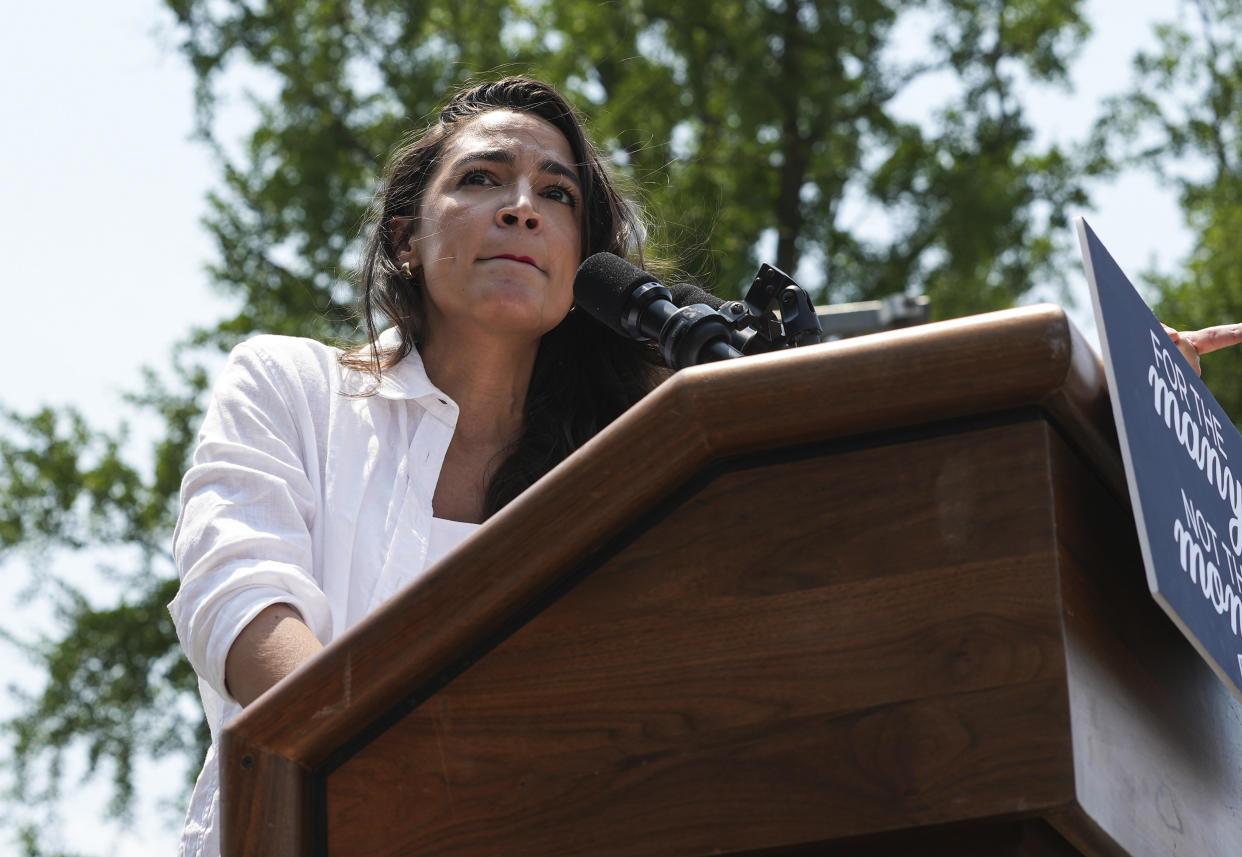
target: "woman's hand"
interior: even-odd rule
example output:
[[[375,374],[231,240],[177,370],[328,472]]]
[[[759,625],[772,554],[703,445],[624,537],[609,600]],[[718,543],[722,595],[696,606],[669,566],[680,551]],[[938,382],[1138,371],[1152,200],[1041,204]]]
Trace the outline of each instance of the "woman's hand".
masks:
[[[1226,324],[1193,331],[1178,331],[1167,325],[1162,325],[1197,374],[1201,376],[1200,355],[1220,349],[1242,343],[1242,324]]]

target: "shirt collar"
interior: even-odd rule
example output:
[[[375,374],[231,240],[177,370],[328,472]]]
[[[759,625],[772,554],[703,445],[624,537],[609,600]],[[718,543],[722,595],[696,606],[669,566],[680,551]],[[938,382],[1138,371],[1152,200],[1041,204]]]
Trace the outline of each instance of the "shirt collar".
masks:
[[[427,375],[419,351],[415,348],[394,366],[383,370],[378,384],[375,389],[376,394],[384,398],[393,399],[418,399],[426,397],[434,397],[447,404],[448,397],[431,382]],[[396,349],[401,343],[400,331],[394,327],[382,332],[377,339],[377,345],[381,351]]]

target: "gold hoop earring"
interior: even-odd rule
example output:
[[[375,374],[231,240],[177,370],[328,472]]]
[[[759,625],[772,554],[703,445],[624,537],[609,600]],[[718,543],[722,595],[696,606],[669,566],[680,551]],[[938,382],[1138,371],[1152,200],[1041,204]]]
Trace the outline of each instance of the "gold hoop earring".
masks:
[[[411,269],[410,263],[407,261],[401,265],[401,272],[404,278],[411,280],[415,277]]]

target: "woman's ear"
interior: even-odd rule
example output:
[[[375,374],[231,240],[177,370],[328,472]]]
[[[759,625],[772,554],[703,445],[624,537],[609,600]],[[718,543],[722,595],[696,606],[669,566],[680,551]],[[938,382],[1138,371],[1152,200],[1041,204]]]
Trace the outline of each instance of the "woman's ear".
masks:
[[[402,216],[393,216],[387,223],[390,239],[395,255],[399,263],[409,263],[412,269],[420,266],[416,245],[413,239],[414,224],[413,218]]]

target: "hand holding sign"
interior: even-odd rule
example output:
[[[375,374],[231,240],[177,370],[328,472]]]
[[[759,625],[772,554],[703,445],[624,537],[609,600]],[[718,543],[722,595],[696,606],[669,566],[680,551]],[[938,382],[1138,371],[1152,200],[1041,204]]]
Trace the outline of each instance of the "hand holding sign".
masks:
[[[1161,325],[1197,374],[1201,376],[1200,355],[1242,343],[1242,324],[1227,324],[1207,328],[1196,331],[1178,331],[1167,325]]]

